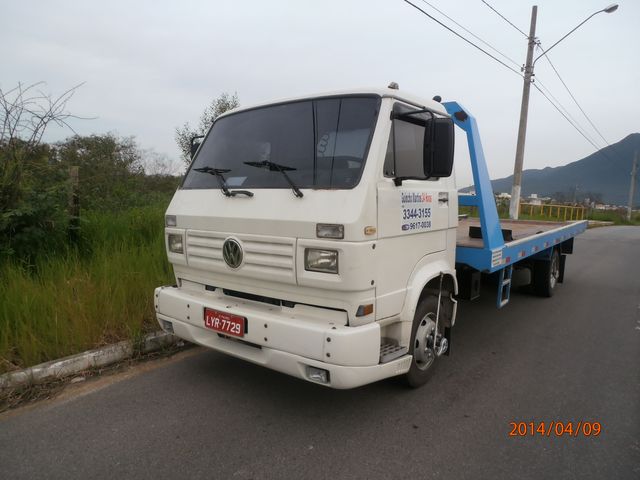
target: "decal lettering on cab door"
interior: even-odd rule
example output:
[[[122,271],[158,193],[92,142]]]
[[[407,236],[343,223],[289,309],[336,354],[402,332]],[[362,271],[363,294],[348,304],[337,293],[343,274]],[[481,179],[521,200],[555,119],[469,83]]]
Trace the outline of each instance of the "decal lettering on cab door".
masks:
[[[400,192],[401,198],[401,227],[402,231],[414,232],[427,231],[432,228],[433,194],[424,192],[415,192],[406,191]]]

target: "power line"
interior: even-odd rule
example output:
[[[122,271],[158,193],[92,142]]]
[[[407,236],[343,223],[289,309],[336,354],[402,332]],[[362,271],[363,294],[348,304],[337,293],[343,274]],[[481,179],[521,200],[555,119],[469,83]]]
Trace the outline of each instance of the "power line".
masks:
[[[499,59],[460,34],[416,5],[408,0],[402,0],[406,3],[410,5],[422,13],[426,16],[440,25],[461,39],[468,43],[506,68],[513,72],[520,77],[522,77],[522,74]]]
[[[551,61],[548,55],[544,55],[546,59],[560,81],[572,99],[583,115],[604,142],[608,145],[610,144],[593,122],[579,103],[571,91],[566,83],[563,79],[554,65]],[[544,51],[540,43],[538,43],[540,50]]]
[[[436,11],[459,27],[492,50],[500,55],[504,58],[511,62],[519,68],[521,67],[521,64],[511,58],[497,49],[487,42],[475,34],[442,11],[432,4],[425,0],[420,0],[424,3]]]
[[[558,108],[562,109],[565,115],[570,118],[573,123],[580,129],[584,136],[588,136],[592,143],[597,145],[598,143],[587,132],[587,131],[577,119],[571,115],[568,108],[563,105],[557,97],[555,97],[548,87],[546,87],[540,80],[536,80],[537,84],[552,98],[557,105]],[[601,148],[599,144],[597,148]]]
[[[527,34],[510,21],[493,7],[487,2],[485,0],[481,0],[482,2],[483,3],[493,11],[501,18],[505,21],[511,26],[523,35],[524,35],[524,37],[528,39],[529,38]]]
[[[581,135],[596,149],[596,153],[598,153],[602,155],[611,161],[611,158],[585,135],[568,117],[535,83],[533,85],[543,96],[574,128]]]
[[[608,146],[612,148],[613,153],[620,159],[624,159],[624,155],[619,152],[616,146],[611,144],[603,135],[579,103],[573,94],[568,86],[559,73],[555,66],[551,61],[549,56],[545,55],[546,59],[560,81],[578,108],[594,130],[604,142]],[[544,52],[545,52],[540,42],[536,45]],[[548,88],[547,91],[549,93]]]
[[[503,66],[522,78],[522,74],[471,41],[419,7],[408,0],[402,0],[406,3],[410,5],[432,20],[440,25],[455,35]],[[588,137],[576,124],[577,122],[570,119],[567,110],[567,114],[552,100],[549,97],[539,86],[532,82],[534,86],[543,96],[563,117],[583,138],[596,149],[597,153],[601,154],[609,160],[611,160],[609,156],[604,153],[597,144]],[[447,16],[448,18],[459,26],[460,24]],[[489,4],[486,5],[496,11]],[[528,39],[528,34],[524,36]],[[498,11],[495,12],[501,16]],[[426,3],[431,6],[427,1]],[[522,34],[522,31],[518,29]],[[547,91],[548,89],[544,87]],[[563,106],[562,108],[566,110]]]

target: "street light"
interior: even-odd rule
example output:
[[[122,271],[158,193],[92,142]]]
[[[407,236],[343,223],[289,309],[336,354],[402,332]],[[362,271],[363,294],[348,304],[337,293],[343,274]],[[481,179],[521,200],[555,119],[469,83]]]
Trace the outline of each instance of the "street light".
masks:
[[[618,9],[618,4],[613,4],[603,9],[593,13],[571,30],[540,55],[533,60],[533,54],[536,43],[535,37],[535,33],[537,13],[537,6],[532,6],[532,12],[530,30],[528,38],[528,46],[527,57],[524,72],[524,79],[522,100],[515,160],[514,171],[514,177],[510,202],[509,215],[511,219],[518,219],[523,163],[524,149],[526,134],[530,88],[535,62],[546,54],[563,40],[594,16],[600,13],[612,13]]]
[[[576,30],[594,16],[600,13],[611,13],[615,12],[618,8],[618,4],[613,4],[609,6],[592,14],[570,31],[553,44],[552,46],[547,49],[533,61],[533,65],[535,65],[536,61],[546,54],[554,47]]]

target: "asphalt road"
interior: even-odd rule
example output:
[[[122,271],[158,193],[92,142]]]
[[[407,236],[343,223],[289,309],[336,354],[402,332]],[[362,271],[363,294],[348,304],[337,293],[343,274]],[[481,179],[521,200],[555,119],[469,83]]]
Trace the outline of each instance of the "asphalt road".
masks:
[[[237,478],[241,479],[308,478],[591,478],[640,479],[640,227],[615,227],[590,230],[576,241],[576,253],[568,258],[566,279],[551,300],[515,293],[506,309],[495,311],[493,294],[475,303],[461,303],[451,357],[443,359],[429,384],[419,390],[409,390],[392,380],[345,392],[327,389],[202,349],[116,377],[91,388],[0,417],[0,477],[8,479],[29,478]],[[600,436],[509,436],[512,421],[601,422]]]

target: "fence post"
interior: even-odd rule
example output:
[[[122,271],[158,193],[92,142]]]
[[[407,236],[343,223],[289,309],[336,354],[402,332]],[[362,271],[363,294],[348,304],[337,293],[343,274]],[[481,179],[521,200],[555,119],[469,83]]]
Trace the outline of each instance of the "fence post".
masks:
[[[69,217],[68,235],[70,243],[76,244],[79,238],[79,234],[80,224],[79,220],[80,212],[79,187],[79,166],[71,166],[69,172],[71,187],[71,194],[69,200]]]

